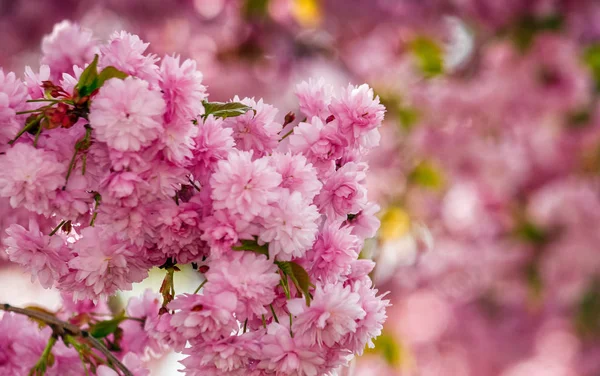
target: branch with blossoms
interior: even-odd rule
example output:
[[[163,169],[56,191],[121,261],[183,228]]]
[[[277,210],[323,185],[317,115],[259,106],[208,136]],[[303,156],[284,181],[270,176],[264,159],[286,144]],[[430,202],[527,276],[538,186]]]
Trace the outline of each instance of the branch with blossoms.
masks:
[[[365,155],[379,143],[379,131],[385,110],[368,85],[349,86],[336,92],[322,81],[300,83],[296,92],[304,121],[296,122],[295,112],[280,117],[277,109],[260,99],[235,97],[229,102],[210,102],[194,61],[166,55],[158,66],[159,57],[144,53],[148,45],[135,36],[121,31],[101,46],[86,35],[84,55],[72,61],[89,61],[88,66],[59,71],[57,67],[42,67],[38,76],[29,75],[24,85],[12,73],[0,75],[0,93],[10,95],[9,107],[0,110],[9,131],[0,137],[0,199],[21,216],[3,212],[6,218],[15,218],[3,242],[9,259],[29,272],[44,288],[56,288],[63,293],[62,315],[68,326],[47,312],[42,315],[51,331],[34,334],[11,314],[3,314],[0,325],[14,325],[24,334],[10,341],[31,337],[30,368],[37,374],[65,374],[65,367],[104,376],[126,368],[135,376],[146,376],[145,362],[172,349],[187,355],[182,362],[186,376],[213,374],[240,375],[250,373],[309,376],[327,374],[347,365],[351,357],[362,353],[381,332],[389,302],[373,287],[369,275],[375,263],[358,257],[365,239],[373,236],[379,224],[376,205],[367,200]],[[144,280],[153,267],[167,272],[158,294],[148,291],[140,298],[132,298],[121,313],[109,310],[105,299]],[[204,280],[193,294],[176,292],[174,276],[188,263]],[[72,41],[81,36],[82,30],[75,26],[54,37]],[[11,373],[23,374],[23,364],[11,364]],[[10,312],[30,313],[7,306]]]
[[[26,316],[52,329],[52,334],[47,346],[39,360],[30,372],[30,375],[44,375],[48,367],[50,367],[52,362],[49,355],[58,338],[61,338],[66,346],[72,346],[79,354],[81,359],[91,363],[99,361],[97,356],[91,353],[91,348],[99,351],[107,360],[102,364],[106,364],[113,369],[118,370],[125,376],[134,376],[120,360],[100,341],[87,331],[81,329],[77,326],[65,321],[60,320],[53,315],[38,309],[38,310],[14,307],[6,303],[0,305],[0,310],[14,313]],[[94,368],[100,365],[94,364]]]

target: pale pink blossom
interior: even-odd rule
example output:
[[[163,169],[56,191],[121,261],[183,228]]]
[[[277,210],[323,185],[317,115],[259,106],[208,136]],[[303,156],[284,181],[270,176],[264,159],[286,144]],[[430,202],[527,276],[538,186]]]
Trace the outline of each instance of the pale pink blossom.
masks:
[[[57,280],[68,272],[66,263],[69,257],[69,250],[66,245],[64,239],[57,235],[53,236],[44,235],[40,230],[39,225],[35,220],[30,220],[28,230],[16,224],[11,225],[6,231],[9,236],[3,241],[10,260],[20,265],[30,273],[32,282],[37,279],[44,288],[51,288]]]
[[[98,51],[97,43],[94,39],[91,31],[69,21],[65,20],[55,25],[51,34],[48,35],[43,38],[41,47],[43,55],[41,61],[41,63],[50,67],[53,79],[58,79],[60,74],[64,72],[69,73],[73,73],[73,66],[83,67],[92,61],[95,55]]]
[[[263,158],[252,161],[252,152],[231,152],[226,160],[219,161],[215,173],[211,176],[210,183],[213,190],[211,196],[214,201],[214,209],[227,209],[233,214],[237,214],[246,220],[251,220],[258,215],[266,215],[269,210],[269,205],[279,199],[280,191],[277,189],[281,182],[282,178],[269,164],[268,159]]]
[[[327,223],[319,234],[316,241],[313,246],[306,254],[306,259],[309,266],[308,269],[312,277],[319,279],[325,282],[337,282],[340,276],[350,273],[352,262],[358,258],[360,247],[360,242],[359,238],[351,233],[351,229],[347,227],[340,227],[339,223]]]
[[[86,227],[81,232],[81,238],[71,245],[75,256],[67,263],[72,273],[60,280],[59,289],[72,291],[75,300],[86,299],[97,300],[109,296],[120,290],[130,290],[134,282],[140,282],[148,276],[148,267],[140,256],[140,250],[134,246],[117,240],[115,236],[102,227]]]
[[[13,208],[21,206],[40,214],[49,214],[50,210],[49,200],[54,199],[56,192],[65,182],[66,166],[56,160],[56,156],[53,152],[37,149],[31,145],[23,143],[17,143],[0,156],[0,196],[10,198],[10,203]]]
[[[315,198],[315,203],[321,212],[332,219],[339,218],[344,218],[349,214],[356,214],[365,208],[367,201],[365,183],[365,165],[350,162],[346,164],[332,174],[325,182],[322,190]]]
[[[227,291],[223,291],[218,293],[209,295],[183,294],[177,296],[168,306],[169,309],[177,311],[172,316],[170,320],[170,325],[177,335],[184,339],[191,340],[195,339],[216,340],[223,336],[229,336],[238,326],[233,314],[237,304],[237,298],[234,293]]]
[[[346,89],[342,91],[339,97],[335,95],[329,108],[332,113],[340,123],[340,130],[352,142],[368,134],[368,132],[380,126],[383,120],[385,112],[385,107],[380,104],[379,97],[374,95],[373,90],[368,85],[364,84],[359,86],[355,86],[349,85]]]
[[[320,214],[315,206],[307,203],[299,192],[294,192],[290,194],[288,191],[283,191],[280,196],[279,200],[274,204],[266,216],[262,217],[263,230],[259,233],[259,242],[268,243],[269,255],[272,257],[282,261],[288,261],[294,258],[303,257],[305,253],[314,243],[318,229]]]
[[[291,192],[299,192],[305,201],[311,202],[321,189],[323,184],[318,180],[317,172],[302,154],[293,154],[289,153],[283,154],[275,152],[271,155],[270,162],[282,177],[281,187],[287,189]]]
[[[196,137],[194,138],[195,146],[193,150],[193,161],[194,165],[191,167],[194,177],[198,179],[213,171],[218,161],[227,158],[229,152],[233,150],[235,143],[232,136],[233,131],[229,128],[223,127],[223,120],[220,118],[216,118],[212,115],[209,115],[204,122],[200,122],[197,126],[198,130]]]
[[[349,286],[344,287],[341,283],[333,284],[327,283],[322,285],[318,283],[312,295],[311,305],[307,306],[305,300],[301,298],[288,300],[287,308],[294,317],[292,329],[299,336],[306,336],[310,344],[324,345],[331,347],[338,343],[346,336],[356,332],[357,328],[357,322],[365,318],[366,313],[361,306],[359,294],[352,291]]]
[[[107,44],[100,47],[101,56],[100,63],[101,67],[112,66],[132,76],[140,78],[147,81],[154,86],[159,78],[159,67],[155,64],[159,60],[154,54],[144,54],[150,43],[145,43],[136,35],[123,31],[113,33]]]
[[[147,81],[129,77],[124,80],[114,78],[107,81],[100,90],[92,103],[89,117],[90,123],[94,130],[94,135],[99,141],[106,142],[110,147],[120,151],[138,151],[159,137],[163,129],[161,119],[165,109],[165,103],[161,96],[160,92],[149,89]]]
[[[325,362],[322,348],[314,345],[307,344],[300,336],[291,337],[289,328],[277,323],[271,323],[267,328],[267,334],[261,338],[261,360],[258,367],[268,373],[273,373],[276,375],[301,376],[320,376],[319,369]]]
[[[251,98],[245,98],[241,100],[236,96],[232,101],[242,103],[252,108],[244,114],[239,116],[226,118],[223,124],[233,130],[233,137],[236,143],[237,148],[248,151],[252,150],[255,157],[261,157],[271,152],[276,148],[281,137],[279,133],[282,129],[282,124],[274,120],[279,111],[272,106],[264,103],[262,99],[256,101]]]
[[[326,84],[324,79],[322,78],[316,81],[310,78],[308,82],[305,81],[297,85],[295,93],[298,99],[300,111],[308,118],[310,119],[316,116],[323,120],[327,118],[330,113],[328,108],[332,98],[333,88],[331,85]]]
[[[259,317],[268,312],[265,307],[272,303],[275,298],[275,287],[279,285],[280,278],[276,265],[264,256],[248,252],[232,252],[226,257],[220,258],[210,263],[210,269],[205,275],[208,281],[204,289],[206,294],[214,294],[224,291],[231,291],[237,298],[237,306],[235,310],[236,317],[240,322],[250,318]]]

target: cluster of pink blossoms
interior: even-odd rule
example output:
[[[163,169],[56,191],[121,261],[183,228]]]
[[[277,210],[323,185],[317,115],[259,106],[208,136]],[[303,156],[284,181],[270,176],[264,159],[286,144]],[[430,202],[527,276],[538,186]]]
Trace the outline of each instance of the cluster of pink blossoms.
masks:
[[[7,237],[3,239],[9,259],[23,267],[46,288],[55,287],[82,302],[72,312],[95,318],[96,303],[147,278],[150,267],[166,269],[162,306],[157,295],[130,302],[126,311],[129,320],[117,316],[118,325],[105,339],[135,369],[139,359],[163,352],[167,346],[190,355],[183,362],[187,375],[323,375],[343,366],[380,334],[388,301],[373,287],[369,275],[375,263],[358,257],[365,238],[372,237],[378,227],[377,206],[367,200],[365,154],[379,142],[378,128],[386,111],[367,85],[349,86],[336,93],[321,81],[298,85],[298,96],[305,119],[297,124],[294,114],[279,115],[277,109],[260,100],[235,98],[231,103],[210,102],[195,62],[168,55],[161,59],[145,52],[149,44],[126,32],[117,33],[104,45],[76,25],[66,24],[44,41],[44,63],[37,74],[28,68],[24,82],[0,71],[0,196],[4,212]],[[175,295],[172,277],[178,265],[191,263],[207,279],[198,293]],[[5,314],[1,322],[15,319]],[[93,331],[95,321],[85,321]]]

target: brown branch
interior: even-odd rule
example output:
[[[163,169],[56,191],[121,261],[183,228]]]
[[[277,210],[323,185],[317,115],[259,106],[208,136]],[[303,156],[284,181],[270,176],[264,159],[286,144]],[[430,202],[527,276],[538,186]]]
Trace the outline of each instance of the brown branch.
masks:
[[[119,361],[113,353],[109,350],[97,339],[92,336],[86,331],[81,329],[77,326],[59,319],[49,314],[39,311],[15,307],[5,303],[0,305],[0,310],[21,314],[45,323],[47,325],[53,330],[56,335],[63,336],[68,335],[81,338],[91,346],[104,355],[109,362],[121,370],[124,376],[133,376],[126,366]]]

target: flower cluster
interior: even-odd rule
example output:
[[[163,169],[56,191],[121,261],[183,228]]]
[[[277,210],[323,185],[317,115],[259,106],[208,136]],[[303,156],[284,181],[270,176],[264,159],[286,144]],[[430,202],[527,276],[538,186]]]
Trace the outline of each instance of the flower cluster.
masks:
[[[9,224],[4,242],[9,259],[25,269],[44,286],[68,292],[76,300],[98,302],[145,279],[153,266],[166,270],[167,275],[161,289],[162,301],[148,293],[139,301],[131,301],[125,313],[108,320],[96,320],[85,303],[74,310],[92,332],[105,340],[132,369],[140,366],[137,358],[161,353],[166,345],[190,355],[184,361],[186,375],[237,374],[318,376],[343,366],[380,334],[388,301],[374,289],[368,275],[375,264],[358,258],[364,240],[377,230],[376,205],[368,201],[365,183],[368,166],[362,158],[379,142],[379,130],[385,110],[368,85],[350,86],[337,92],[318,81],[298,86],[301,109],[319,108],[297,124],[292,113],[279,120],[278,110],[260,100],[235,98],[230,102],[210,102],[195,62],[174,56],[159,57],[145,52],[149,44],[125,32],[115,33],[106,44],[100,44],[77,25],[63,24],[45,42],[43,65],[38,74],[29,69],[24,83],[11,74],[0,74],[0,116],[11,132],[3,130],[0,160],[0,200],[6,200],[10,209],[29,212],[28,221]],[[192,264],[206,279],[195,294],[176,294],[172,276],[181,264]],[[107,365],[96,364],[98,374],[112,374]],[[309,95],[324,89],[329,95]],[[73,44],[77,49],[58,48]]]

